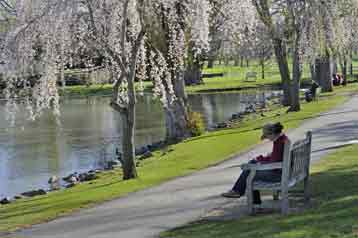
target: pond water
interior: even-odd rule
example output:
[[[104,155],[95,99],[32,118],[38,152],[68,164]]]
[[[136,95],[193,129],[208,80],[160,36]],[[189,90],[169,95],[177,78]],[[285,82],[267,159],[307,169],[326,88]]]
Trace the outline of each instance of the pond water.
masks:
[[[47,181],[53,174],[62,177],[70,173],[87,171],[91,169],[100,168],[105,160],[115,159],[115,150],[118,146],[121,137],[120,126],[120,121],[118,113],[112,110],[109,105],[109,98],[100,97],[76,98],[64,99],[61,105],[61,115],[60,124],[56,123],[56,118],[50,113],[46,113],[38,120],[33,122],[26,120],[26,115],[19,113],[17,117],[15,126],[11,127],[9,121],[7,121],[4,106],[0,104],[0,197],[14,195],[29,190],[48,187]],[[243,111],[249,103],[263,103],[266,97],[272,96],[272,92],[253,92],[207,94],[193,95],[189,96],[189,103],[192,109],[203,114],[208,128],[230,118],[232,114]],[[147,145],[162,140],[165,135],[164,115],[159,103],[152,99],[151,95],[145,95],[138,98],[136,117],[137,122],[135,139],[136,147]]]

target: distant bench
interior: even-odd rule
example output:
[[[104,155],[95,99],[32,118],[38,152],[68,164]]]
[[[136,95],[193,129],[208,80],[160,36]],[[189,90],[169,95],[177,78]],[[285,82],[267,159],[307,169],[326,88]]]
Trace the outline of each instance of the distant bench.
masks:
[[[247,72],[245,76],[245,82],[255,82],[257,79],[257,72]]]
[[[281,210],[282,214],[288,214],[289,204],[288,195],[289,189],[293,187],[303,180],[304,184],[304,195],[305,203],[308,203],[310,198],[309,191],[309,172],[311,153],[312,132],[308,131],[305,138],[296,142],[291,146],[291,141],[286,142],[284,148],[284,153],[283,162],[266,164],[245,164],[241,166],[242,169],[251,171],[247,180],[247,184],[246,193],[248,206],[250,214],[254,214],[255,208],[253,202],[253,191],[258,190],[268,190],[274,192],[274,200],[278,199],[278,193],[281,192]],[[275,183],[254,181],[256,171],[271,170],[274,169],[282,169],[282,173],[281,182]]]
[[[202,78],[211,78],[220,77],[224,77],[224,73],[211,73],[209,74],[202,74]]]

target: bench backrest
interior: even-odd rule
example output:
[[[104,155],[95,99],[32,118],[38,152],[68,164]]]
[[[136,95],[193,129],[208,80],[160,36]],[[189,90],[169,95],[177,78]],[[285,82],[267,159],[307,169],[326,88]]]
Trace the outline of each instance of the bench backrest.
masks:
[[[246,74],[246,78],[256,78],[257,76],[257,72],[247,72]]]
[[[309,174],[310,159],[311,155],[312,132],[309,131],[306,135],[306,138],[298,141],[292,144],[289,142],[285,145],[283,164],[282,177],[282,185],[286,187],[290,187],[296,184],[306,178]]]

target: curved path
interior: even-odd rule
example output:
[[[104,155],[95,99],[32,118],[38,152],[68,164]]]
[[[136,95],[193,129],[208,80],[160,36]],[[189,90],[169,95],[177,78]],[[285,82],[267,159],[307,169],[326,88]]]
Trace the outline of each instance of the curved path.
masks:
[[[230,168],[230,167],[244,162],[256,155],[270,151],[271,145],[267,143],[259,145],[252,150],[231,160],[191,175],[173,180],[156,187],[133,193],[127,196],[72,215],[45,224],[37,225],[11,235],[10,237],[39,238],[107,238],[119,237],[136,238],[157,237],[160,232],[197,220],[201,216],[214,208],[223,206],[229,202],[226,198],[219,197],[220,193],[230,188],[240,172],[239,168]],[[297,129],[293,130],[288,133],[293,140],[303,137],[306,130],[313,130],[313,147],[312,159],[317,160],[342,144],[358,139],[358,110],[355,109],[358,104],[358,97],[354,96],[345,104],[327,113],[321,115],[317,118],[310,119]]]

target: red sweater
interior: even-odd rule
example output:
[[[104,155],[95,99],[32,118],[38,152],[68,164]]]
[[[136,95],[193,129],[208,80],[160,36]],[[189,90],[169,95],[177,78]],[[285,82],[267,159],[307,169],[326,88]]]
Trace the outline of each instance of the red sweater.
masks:
[[[261,163],[266,163],[282,162],[283,160],[284,145],[288,138],[285,134],[281,134],[273,143],[273,150],[271,154],[267,156],[263,156],[261,155],[256,158],[257,161]]]

